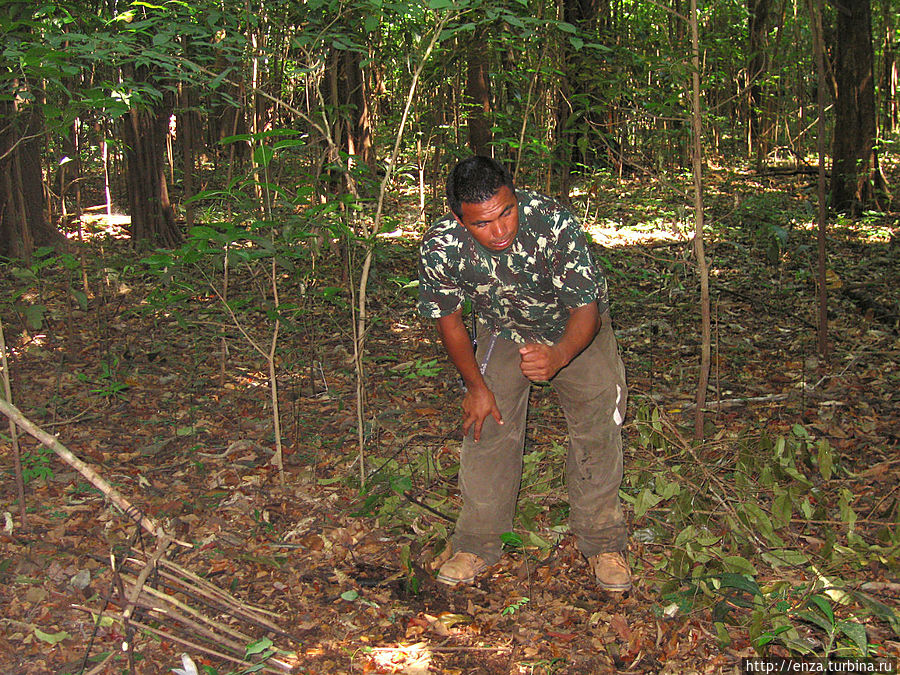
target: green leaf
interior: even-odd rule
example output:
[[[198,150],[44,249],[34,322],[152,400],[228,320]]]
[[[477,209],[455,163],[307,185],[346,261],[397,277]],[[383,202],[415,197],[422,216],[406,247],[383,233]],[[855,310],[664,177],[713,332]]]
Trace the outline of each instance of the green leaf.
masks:
[[[37,628],[33,631],[36,638],[51,645],[55,645],[66,639],[70,639],[71,637],[66,631],[62,631],[52,634],[46,633]]]
[[[872,614],[888,624],[891,628],[896,636],[900,637],[900,614],[888,605],[863,592],[850,590],[850,594]]]
[[[507,546],[513,548],[522,548],[524,544],[521,536],[514,532],[505,532],[500,535],[502,543]]]
[[[863,657],[868,656],[868,647],[867,634],[864,626],[856,622],[846,621],[839,621],[838,626],[839,630],[852,641],[859,650]]]
[[[230,136],[224,138],[219,141],[220,144],[224,145],[236,142],[245,141],[251,140],[253,138],[252,134],[244,133]]]
[[[412,484],[410,476],[396,476],[391,478],[391,488],[396,494],[402,495],[407,491],[412,490]]]
[[[262,167],[267,167],[270,163],[274,155],[274,150],[270,147],[266,145],[260,145],[255,148],[254,153],[254,160],[256,164]]]
[[[36,275],[34,271],[29,268],[12,267],[11,273],[16,279],[23,280],[32,280],[36,279]]]
[[[43,324],[43,320],[46,309],[44,305],[31,305],[25,308],[24,313],[25,319],[29,327],[33,330],[40,330]]]
[[[661,475],[657,475],[655,482],[655,490],[664,500],[680,494],[680,484],[675,481],[667,482]]]
[[[731,645],[732,639],[727,626],[722,622],[715,622],[715,625],[717,637],[717,641],[720,648],[723,648]]]
[[[535,546],[543,550],[548,550],[552,548],[552,544],[538,535],[534,532],[528,532],[528,539],[530,544]]]
[[[820,595],[815,595],[810,598],[808,605],[817,607],[825,616],[828,620],[830,625],[833,626],[835,621],[833,610],[827,599]]]
[[[505,14],[503,17],[504,21],[505,21],[511,25],[520,28],[525,28],[525,23],[518,17],[513,14]]]
[[[818,444],[818,465],[821,476],[825,481],[830,480],[832,475],[833,463],[833,455],[831,446],[827,439],[822,439]]]
[[[810,486],[811,484],[810,480],[804,475],[799,472],[796,467],[791,465],[783,466],[782,470],[789,476],[793,479],[802,484],[806,486]]]
[[[855,497],[853,493],[848,488],[842,488],[838,502],[841,520],[847,524],[852,530],[854,527],[857,519],[857,515],[851,505],[851,504]]]
[[[301,139],[294,138],[296,139],[285,139],[277,141],[273,146],[273,149],[276,150],[287,148],[298,147],[302,147],[306,145],[306,140],[299,138]]]
[[[352,602],[358,599],[359,595],[358,591],[352,589],[342,593],[340,597],[344,600]]]
[[[218,234],[216,230],[208,226],[202,225],[194,226],[189,230],[189,236],[192,238],[204,241],[214,238]]]
[[[638,496],[635,503],[634,509],[636,517],[641,517],[651,508],[655,506],[663,500],[663,498],[650,490],[649,488],[644,488]]]
[[[812,519],[814,514],[814,509],[812,505],[808,499],[802,498],[800,505],[800,509],[803,516],[807,519]]]
[[[211,89],[215,89],[219,87],[229,74],[231,69],[226,69],[215,77],[210,82],[207,86]]]
[[[725,556],[722,560],[722,564],[726,571],[741,574],[746,574],[751,576],[755,576],[757,572],[753,565],[747,559],[740,556]]]
[[[757,583],[753,578],[740,574],[731,573],[725,572],[719,578],[722,587],[727,587],[742,590],[752,595],[763,597],[760,589]]]
[[[826,620],[826,618],[817,613],[805,610],[801,610],[794,613],[793,615],[807,622],[815,625],[822,629],[826,634],[831,635],[834,630],[834,626]]]
[[[697,539],[696,529],[693,525],[689,525],[680,531],[676,537],[674,543],[675,547],[683,547]]]
[[[747,502],[738,506],[737,511],[741,518],[752,531],[757,532],[763,536],[771,543],[776,546],[784,546],[784,542],[775,534],[772,522],[768,515],[756,504],[751,502]]]
[[[786,566],[798,566],[807,564],[809,560],[808,556],[801,551],[793,549],[773,549],[769,551],[764,551],[761,555],[762,559],[771,565],[775,568]]]
[[[808,655],[813,656],[817,654],[814,648],[811,647],[809,642],[799,639],[795,636],[796,630],[792,630],[786,635],[779,638],[787,649],[803,655]]]
[[[778,638],[782,634],[792,629],[791,625],[785,625],[773,629],[773,630],[763,633],[757,638],[755,643],[758,648],[766,645]]]
[[[772,515],[772,524],[775,529],[781,529],[789,525],[793,509],[793,504],[790,493],[787,491],[776,488],[775,490],[776,496],[773,502],[771,511]]]
[[[264,637],[247,645],[246,650],[245,658],[254,655],[259,654],[271,648],[274,643],[269,637]]]
[[[82,291],[73,289],[72,294],[78,304],[79,308],[83,311],[86,311],[88,307],[88,298],[86,294]]]

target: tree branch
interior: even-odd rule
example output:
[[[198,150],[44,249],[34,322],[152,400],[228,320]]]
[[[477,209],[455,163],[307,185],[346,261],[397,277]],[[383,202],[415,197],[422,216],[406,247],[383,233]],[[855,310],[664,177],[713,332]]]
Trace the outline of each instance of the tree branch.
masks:
[[[53,436],[40,428],[23,415],[21,411],[9,402],[0,399],[0,411],[27,433],[52,450],[64,461],[78,471],[95,487],[117,506],[130,518],[154,536],[159,537],[168,537],[167,533],[156,521],[135,507],[119,492],[97,473],[95,469],[76,456]],[[191,544],[175,541],[183,546],[191,548]]]

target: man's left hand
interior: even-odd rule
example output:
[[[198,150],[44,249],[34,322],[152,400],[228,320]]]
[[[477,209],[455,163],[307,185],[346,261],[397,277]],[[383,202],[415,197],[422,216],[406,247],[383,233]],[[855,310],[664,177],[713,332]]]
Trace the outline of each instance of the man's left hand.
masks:
[[[537,382],[548,381],[553,378],[560,369],[566,365],[566,361],[560,350],[555,344],[553,346],[537,343],[523,345],[519,350],[521,356],[520,369],[525,376],[532,381]]]

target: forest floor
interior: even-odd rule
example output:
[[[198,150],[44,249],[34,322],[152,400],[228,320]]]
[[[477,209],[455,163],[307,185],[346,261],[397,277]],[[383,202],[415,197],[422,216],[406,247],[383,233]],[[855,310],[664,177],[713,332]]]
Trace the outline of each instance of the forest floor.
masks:
[[[122,620],[129,594],[158,544],[71,468],[20,434],[27,476],[28,525],[20,522],[8,432],[1,446],[0,672],[17,675],[127,672],[168,674],[188,653],[204,673],[250,672],[210,651],[255,659],[283,649],[257,665],[279,673],[278,660],[303,673],[739,673],[742,659],[760,654],[900,656],[900,527],[900,365],[898,223],[885,216],[833,224],[829,235],[830,357],[816,357],[815,231],[790,219],[809,199],[801,183],[747,176],[732,184],[712,181],[708,256],[712,263],[713,360],[704,443],[691,443],[699,354],[698,287],[690,256],[690,220],[667,216],[647,185],[622,184],[601,203],[581,205],[606,273],[630,388],[622,494],[631,531],[632,592],[611,595],[596,589],[567,531],[562,468],[567,429],[551,390],[534,387],[519,512],[505,557],[471,587],[452,589],[435,583],[432,570],[460,505],[454,482],[461,436],[458,380],[404,284],[415,275],[415,234],[382,242],[370,290],[371,326],[366,345],[366,490],[360,490],[349,295],[321,261],[314,277],[284,279],[280,296],[300,305],[294,324],[282,326],[278,367],[285,462],[283,486],[271,460],[275,445],[265,362],[232,326],[203,278],[167,307],[153,299],[160,286],[122,239],[98,237],[88,245],[89,295],[83,308],[70,299],[79,275],[62,265],[37,268],[32,276],[8,264],[0,281],[14,401],[27,417],[61,441],[178,540],[164,549],[160,571],[150,574],[129,622]],[[272,326],[260,312],[240,315],[264,346]],[[28,305],[42,307],[41,329],[28,328]],[[240,631],[229,637],[203,616]],[[247,616],[269,619],[279,630],[261,627]]]

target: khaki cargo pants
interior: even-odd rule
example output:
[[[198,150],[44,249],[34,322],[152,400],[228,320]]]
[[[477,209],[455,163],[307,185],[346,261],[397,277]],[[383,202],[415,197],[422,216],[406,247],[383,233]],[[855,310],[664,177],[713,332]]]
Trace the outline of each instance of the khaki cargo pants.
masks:
[[[627,394],[624,370],[608,315],[604,315],[602,328],[589,346],[554,377],[550,385],[557,393],[568,425],[569,443],[566,465],[566,476],[570,510],[570,529],[576,537],[578,549],[587,557],[598,553],[625,550],[627,533],[618,493],[623,475],[621,426],[624,418]],[[501,553],[500,534],[511,531],[522,474],[526,420],[531,382],[520,372],[519,344],[497,337],[490,351],[490,335],[480,340],[476,355],[480,365],[489,354],[484,377],[494,395],[504,423],[499,426],[491,415],[485,420],[479,442],[473,441],[471,430],[463,441],[459,481],[463,504],[452,539],[453,550],[476,553],[491,565],[499,560]]]

